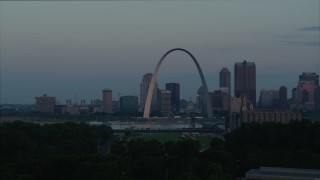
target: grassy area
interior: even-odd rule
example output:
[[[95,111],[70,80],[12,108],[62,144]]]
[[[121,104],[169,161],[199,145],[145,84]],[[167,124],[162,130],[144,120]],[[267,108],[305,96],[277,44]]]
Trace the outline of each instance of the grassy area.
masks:
[[[181,139],[182,134],[178,133],[153,133],[149,134],[138,134],[133,138],[140,138],[146,140],[146,141],[151,140],[157,140],[162,143],[169,141],[177,141]],[[192,137],[200,142],[202,148],[209,148],[212,137],[205,135],[206,136],[199,135],[201,136],[192,136]]]
[[[133,138],[139,138],[143,139],[147,141],[148,140],[153,140],[153,139],[157,140],[162,143],[169,141],[179,141],[177,140],[181,139],[181,134],[173,133],[153,133],[149,134],[139,134]]]

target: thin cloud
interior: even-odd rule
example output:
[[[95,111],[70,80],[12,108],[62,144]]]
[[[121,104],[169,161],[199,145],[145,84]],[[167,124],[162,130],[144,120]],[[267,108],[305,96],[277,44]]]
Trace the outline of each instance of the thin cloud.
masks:
[[[279,38],[286,39],[293,39],[302,38],[305,36],[299,35],[281,35],[283,36],[279,36]]]
[[[216,48],[216,51],[229,52],[234,51],[234,49],[232,48]]]
[[[281,42],[289,45],[300,46],[320,46],[320,41],[281,41]]]
[[[320,26],[311,26],[307,27],[305,27],[298,29],[301,31],[320,31]]]

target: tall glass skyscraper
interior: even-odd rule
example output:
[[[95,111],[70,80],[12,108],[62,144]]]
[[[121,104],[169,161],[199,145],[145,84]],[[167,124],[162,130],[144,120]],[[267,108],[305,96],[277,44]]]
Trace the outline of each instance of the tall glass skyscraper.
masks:
[[[224,87],[229,88],[229,94],[230,96],[231,88],[231,74],[229,70],[227,69],[229,68],[222,68],[221,72],[220,70],[219,79],[219,84],[221,88]]]
[[[144,75],[140,84],[140,110],[143,111],[144,111],[145,104],[149,87],[149,86],[151,82],[152,76],[154,74],[150,73],[148,73]],[[151,112],[158,111],[158,104],[157,99],[158,101],[157,92],[157,84],[156,82],[152,98],[151,105]]]
[[[166,90],[171,92],[171,106],[172,112],[180,112],[180,84],[178,83],[166,83]]]
[[[234,95],[238,97],[242,94],[244,94],[251,102],[254,107],[256,107],[256,67],[254,62],[247,62],[245,59],[243,62],[239,62],[235,64],[234,69]]]

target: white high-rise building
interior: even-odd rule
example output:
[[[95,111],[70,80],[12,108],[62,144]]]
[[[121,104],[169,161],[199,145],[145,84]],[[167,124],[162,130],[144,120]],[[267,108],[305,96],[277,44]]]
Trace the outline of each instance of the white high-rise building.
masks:
[[[154,74],[150,73],[148,73],[144,75],[140,84],[140,110],[143,111],[144,111],[145,104],[149,87],[149,86],[151,82],[152,76]],[[153,94],[151,103],[151,107],[150,111],[152,112],[154,111],[158,111],[158,95],[157,91],[158,87],[156,82],[155,87],[153,91]]]

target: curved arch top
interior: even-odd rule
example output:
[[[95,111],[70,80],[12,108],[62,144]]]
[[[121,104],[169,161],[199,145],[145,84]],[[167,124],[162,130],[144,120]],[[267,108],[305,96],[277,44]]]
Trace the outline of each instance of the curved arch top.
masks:
[[[188,51],[184,49],[180,48],[175,48],[168,51],[162,56],[157,65],[154,71],[148,90],[145,106],[144,111],[144,118],[149,118],[151,102],[157,76],[159,69],[163,61],[167,55],[174,51],[182,51],[188,54],[192,59],[196,65],[197,68],[201,79],[202,85],[204,88],[204,93],[206,105],[208,116],[208,118],[212,119],[213,117],[213,115],[211,105],[209,98],[208,90],[207,86],[203,73],[199,64],[194,56]]]

